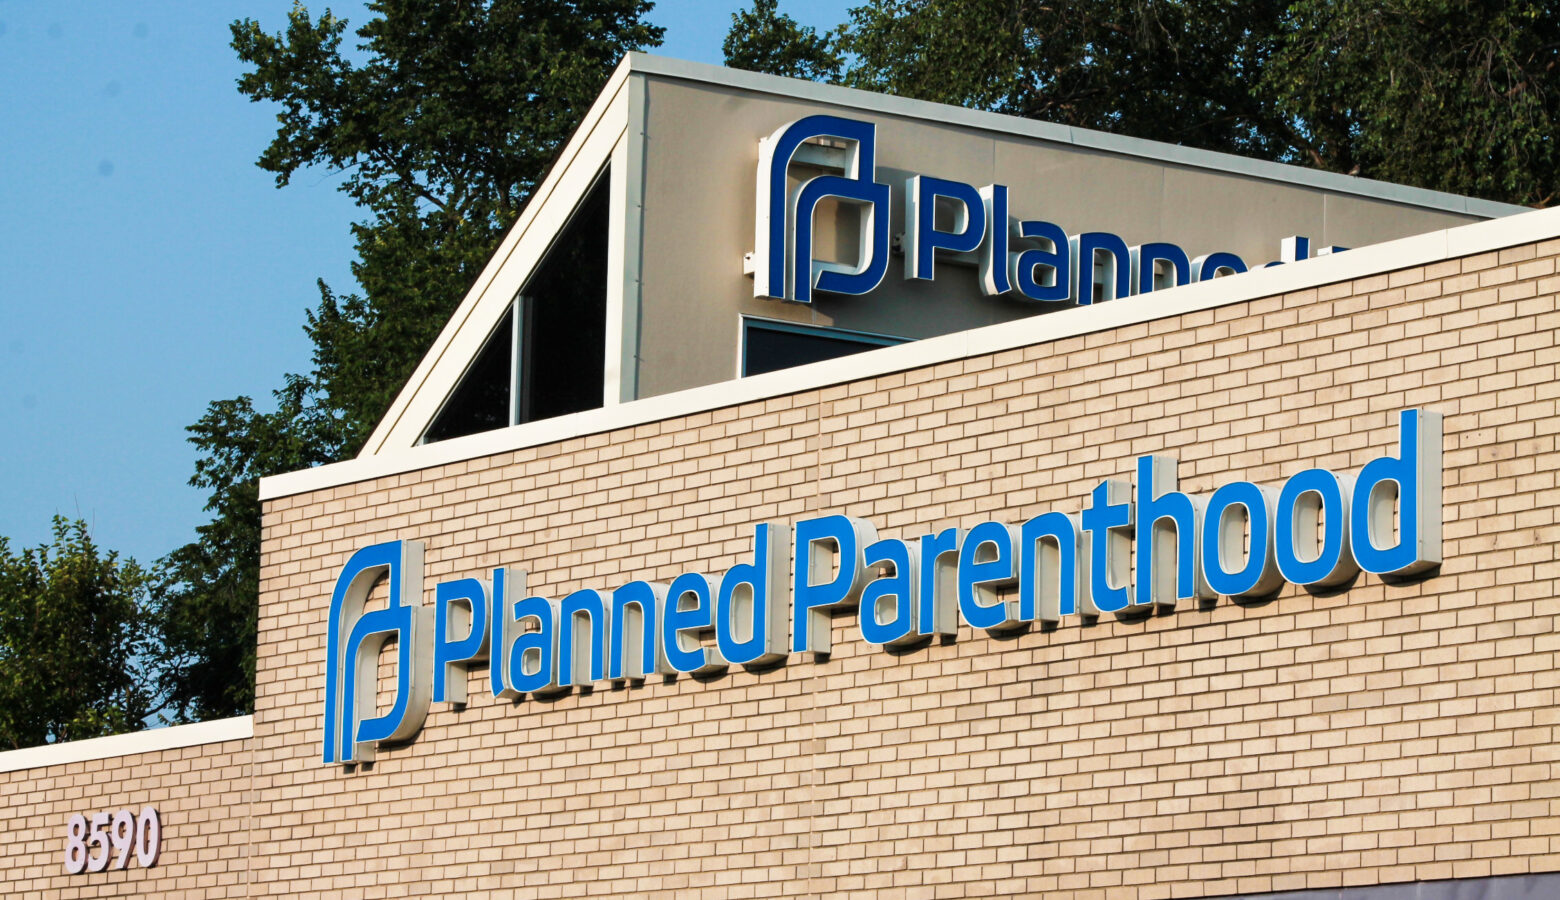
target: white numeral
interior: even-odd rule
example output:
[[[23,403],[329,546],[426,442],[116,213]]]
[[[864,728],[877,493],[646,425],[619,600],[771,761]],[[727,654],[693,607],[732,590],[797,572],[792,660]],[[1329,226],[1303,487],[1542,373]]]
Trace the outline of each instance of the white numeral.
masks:
[[[74,814],[69,821],[67,828],[67,839],[64,860],[66,872],[70,874],[78,874],[85,870],[87,859],[87,849],[84,841],[87,825],[85,817],[80,814]]]
[[[114,861],[114,868],[119,869],[127,868],[135,830],[135,816],[128,810],[121,809],[114,814],[109,832],[109,839],[117,855]]]
[[[154,807],[147,806],[142,809],[138,822],[136,852],[139,864],[143,867],[150,868],[157,864],[161,849],[161,826],[159,814]]]
[[[111,812],[95,812],[90,819],[81,814],[75,814],[68,821],[63,865],[67,874],[104,871],[112,864],[115,869],[128,868],[132,848],[139,865],[149,869],[157,864],[161,852],[162,834],[160,816],[154,807],[146,806],[138,814],[126,808]]]
[[[86,869],[90,872],[100,872],[106,868],[109,860],[108,837],[103,829],[109,824],[110,814],[106,812],[98,812],[92,816],[88,839],[89,845],[101,848],[101,853],[93,854],[89,853]]]

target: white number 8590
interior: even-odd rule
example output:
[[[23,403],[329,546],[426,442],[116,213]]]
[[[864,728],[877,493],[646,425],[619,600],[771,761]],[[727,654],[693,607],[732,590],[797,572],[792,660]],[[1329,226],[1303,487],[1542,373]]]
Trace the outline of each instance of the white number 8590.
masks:
[[[113,868],[127,869],[132,848],[140,865],[148,868],[156,865],[161,849],[161,825],[158,810],[149,806],[143,808],[138,816],[128,809],[95,813],[90,821],[81,814],[73,815],[68,823],[64,862],[66,873],[100,872],[108,868],[112,857]]]

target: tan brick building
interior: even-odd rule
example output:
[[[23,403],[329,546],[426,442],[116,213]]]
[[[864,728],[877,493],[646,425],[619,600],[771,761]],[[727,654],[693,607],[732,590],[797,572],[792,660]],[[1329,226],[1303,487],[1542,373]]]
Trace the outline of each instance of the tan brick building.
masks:
[[[1010,120],[633,56],[359,459],[267,480],[256,714],[248,718],[0,754],[8,852],[2,892],[12,897],[561,897],[1186,898],[1271,895],[1300,899],[1560,897],[1560,749],[1556,707],[1559,309],[1560,212],[1529,212],[1201,155],[1136,142],[1113,158],[1102,136],[1021,135],[1030,150],[1093,167],[1159,165],[1184,177],[1245,182],[1208,194],[1193,229],[1215,234],[1261,188],[1274,194],[1236,252],[1251,258],[1315,195],[1314,241],[1354,250],[1035,316],[981,294],[987,312],[928,313],[977,292],[975,267],[955,257],[931,294],[890,272],[874,295],[819,297],[809,306],[756,297],[739,264],[754,237],[701,234],[700,211],[752,223],[755,140],[799,114],[855,115],[879,124],[879,168],[956,177],[968,142],[1021,143]],[[724,573],[755,558],[754,526],[849,514],[893,539],[1082,511],[1101,481],[1131,479],[1139,456],[1177,457],[1181,491],[1204,499],[1233,481],[1274,487],[1313,467],[1350,475],[1399,449],[1402,410],[1441,415],[1439,565],[1405,578],[1361,573],[1325,589],[1288,583],[1262,599],[1198,598],[988,632],[959,619],[954,632],[887,649],[864,642],[857,608],[827,609],[832,651],[706,674],[664,674],[510,698],[492,696],[488,662],[471,661],[465,705],[436,701],[409,739],[363,743],[373,762],[329,763],[327,683],[356,657],[329,651],[332,602],[355,551],[394,540],[422,545],[421,580],[402,580],[400,602],[433,611],[436,585],[506,573],[512,601]],[[550,375],[525,368],[527,324],[547,337],[538,276],[598,189],[607,233],[602,401],[544,419]],[[704,376],[751,353],[740,317],[922,340],[733,380]],[[155,865],[67,873],[71,815],[157,808],[162,851]],[[503,331],[509,322],[508,421],[468,433],[474,414],[436,435]],[[1172,176],[1161,175],[1158,219],[1140,235],[1070,206],[1081,228],[1116,228],[1129,243],[1175,239]],[[748,149],[690,171],[661,157],[687,133]],[[379,654],[372,714],[392,709],[410,630]],[[929,163],[887,154],[894,130],[908,134]],[[716,363],[671,364],[725,333]],[[779,596],[790,640],[800,631],[786,578]],[[675,305],[709,296],[708,324]],[[366,608],[391,608],[381,581]],[[685,632],[708,659],[718,642]]]

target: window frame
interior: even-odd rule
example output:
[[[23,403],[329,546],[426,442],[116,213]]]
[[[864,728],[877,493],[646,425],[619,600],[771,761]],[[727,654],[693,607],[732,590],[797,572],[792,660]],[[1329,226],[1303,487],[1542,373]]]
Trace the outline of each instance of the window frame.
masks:
[[[748,362],[748,337],[750,330],[762,330],[822,338],[837,341],[851,341],[868,346],[868,350],[912,342],[913,338],[784,320],[742,313],[739,317],[737,367],[736,378],[755,377],[747,374]]]

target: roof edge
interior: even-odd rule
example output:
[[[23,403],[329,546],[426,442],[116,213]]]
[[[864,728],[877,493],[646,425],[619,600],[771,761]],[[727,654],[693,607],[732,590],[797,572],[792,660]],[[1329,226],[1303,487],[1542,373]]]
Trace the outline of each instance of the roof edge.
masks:
[[[853,88],[693,62],[635,51],[628,54],[625,61],[634,72],[716,85],[928,121],[1071,145],[1080,148],[1136,157],[1308,187],[1441,211],[1496,218],[1532,210],[1526,207],[1234,155],[1002,114],[866,91]]]
[[[104,759],[253,738],[253,716],[240,716],[185,725],[173,726],[89,739],[48,744],[0,753],[0,773]]]
[[[260,499],[266,501],[659,421],[937,364],[1082,335],[1510,247],[1560,237],[1559,207],[1422,234],[1336,254],[1088,306],[1081,306],[750,377],[742,378],[369,457],[363,457],[260,479]]]

